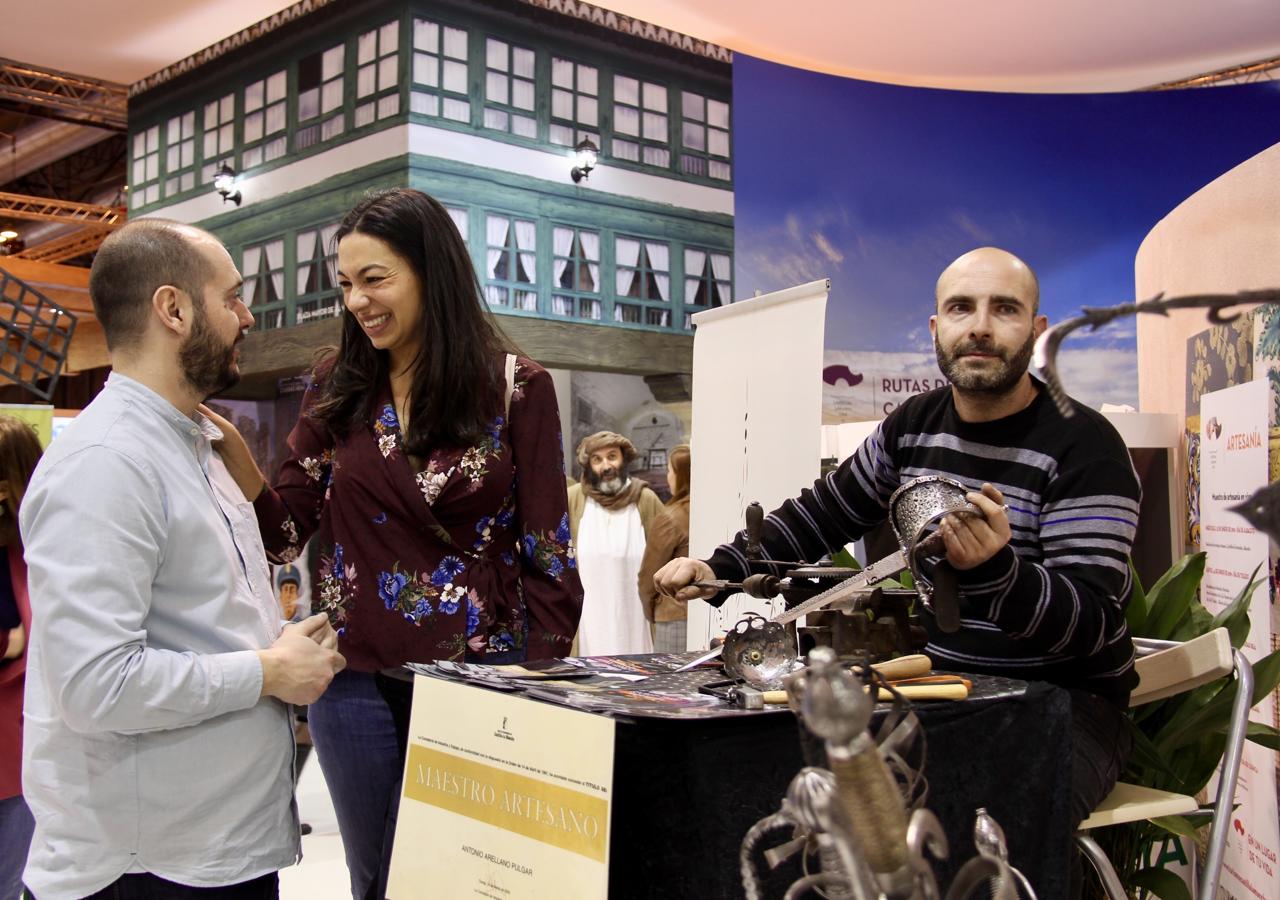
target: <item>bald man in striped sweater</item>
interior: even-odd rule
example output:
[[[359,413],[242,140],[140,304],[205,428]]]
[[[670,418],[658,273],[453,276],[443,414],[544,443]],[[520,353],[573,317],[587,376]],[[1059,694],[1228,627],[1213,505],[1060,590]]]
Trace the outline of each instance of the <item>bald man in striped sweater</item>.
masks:
[[[941,526],[948,561],[959,576],[962,628],[953,634],[940,633],[925,610],[930,639],[927,652],[941,668],[1052,682],[1071,691],[1073,719],[1073,813],[1080,822],[1111,789],[1132,747],[1123,714],[1136,679],[1133,647],[1124,616],[1132,585],[1127,561],[1138,519],[1140,487],[1122,439],[1102,415],[1076,402],[1077,416],[1066,421],[1027,370],[1034,342],[1048,324],[1038,310],[1038,282],[1029,267],[1007,251],[982,247],[958,258],[939,277],[931,326],[939,365],[951,385],[907,400],[840,467],[766,517],[763,544],[766,558],[813,561],[861,536],[886,519],[890,494],[899,486],[921,475],[946,475],[965,484],[984,518],[945,518]],[[741,534],[706,560],[674,560],[654,576],[659,592],[681,598],[725,599],[692,586],[692,582],[719,578],[739,580],[749,573]]]

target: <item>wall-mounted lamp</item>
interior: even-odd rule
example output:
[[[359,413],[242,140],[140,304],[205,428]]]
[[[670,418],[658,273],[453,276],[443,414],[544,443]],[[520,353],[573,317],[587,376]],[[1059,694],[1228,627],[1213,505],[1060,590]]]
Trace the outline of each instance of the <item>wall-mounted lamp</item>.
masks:
[[[222,198],[224,202],[231,201],[237,206],[241,205],[242,197],[241,193],[235,186],[236,173],[227,163],[223,162],[215,174],[213,180],[213,185],[216,191]]]
[[[575,146],[575,160],[577,164],[571,169],[571,177],[575,184],[587,179],[590,173],[595,167],[597,163],[599,149],[589,138],[585,138]]]

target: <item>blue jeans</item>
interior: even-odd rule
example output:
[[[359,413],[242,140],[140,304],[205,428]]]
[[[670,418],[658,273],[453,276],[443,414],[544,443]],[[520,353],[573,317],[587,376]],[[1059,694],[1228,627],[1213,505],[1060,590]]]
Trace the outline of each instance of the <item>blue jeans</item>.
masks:
[[[396,820],[402,773],[401,755],[391,711],[377,691],[372,674],[346,670],[337,674],[323,696],[309,707],[308,720],[312,740],[334,806],[345,851],[353,900],[383,900]]]
[[[22,889],[22,877],[31,841],[34,825],[34,819],[23,797],[19,795],[0,800],[0,900],[11,900],[19,895]]]

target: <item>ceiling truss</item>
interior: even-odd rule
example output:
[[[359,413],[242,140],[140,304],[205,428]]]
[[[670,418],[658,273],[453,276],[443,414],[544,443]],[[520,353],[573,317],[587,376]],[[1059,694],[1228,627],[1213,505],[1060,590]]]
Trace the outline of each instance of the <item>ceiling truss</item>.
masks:
[[[127,87],[113,82],[85,77],[50,69],[44,69],[0,57],[0,100],[33,105],[54,112],[50,117],[122,132],[127,131]]]
[[[0,191],[0,217],[46,221],[83,226],[96,226],[112,229],[124,223],[126,214],[122,207],[113,207],[9,193]]]

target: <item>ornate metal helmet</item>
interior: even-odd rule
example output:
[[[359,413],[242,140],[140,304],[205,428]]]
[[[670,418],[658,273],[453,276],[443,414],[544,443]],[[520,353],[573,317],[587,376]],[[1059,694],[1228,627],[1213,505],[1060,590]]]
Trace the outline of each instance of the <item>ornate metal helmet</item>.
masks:
[[[940,475],[918,477],[901,486],[891,495],[889,503],[889,520],[915,580],[917,592],[926,600],[932,596],[932,583],[921,571],[920,558],[941,549],[937,542],[928,540],[931,536],[929,529],[947,515],[963,515],[982,516],[981,512],[964,498],[968,489],[956,480]]]

